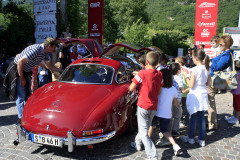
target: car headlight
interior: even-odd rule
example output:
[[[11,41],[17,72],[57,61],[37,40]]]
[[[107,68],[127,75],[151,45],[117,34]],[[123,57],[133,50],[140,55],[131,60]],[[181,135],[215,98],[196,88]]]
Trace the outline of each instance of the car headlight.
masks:
[[[89,136],[103,133],[103,129],[97,129],[97,130],[83,131],[83,136]]]

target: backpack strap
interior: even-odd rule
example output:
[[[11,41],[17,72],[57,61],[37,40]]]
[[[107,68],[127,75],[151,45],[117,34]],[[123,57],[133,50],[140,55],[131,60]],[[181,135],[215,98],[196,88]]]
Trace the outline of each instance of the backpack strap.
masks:
[[[232,70],[235,71],[235,68],[233,56],[232,52],[230,52],[232,60]]]

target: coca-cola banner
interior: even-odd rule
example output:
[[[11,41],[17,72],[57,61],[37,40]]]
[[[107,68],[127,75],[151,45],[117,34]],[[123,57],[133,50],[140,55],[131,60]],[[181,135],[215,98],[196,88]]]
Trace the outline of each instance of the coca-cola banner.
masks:
[[[210,50],[211,46],[211,42],[210,41],[213,36],[216,35],[217,24],[218,8],[218,0],[197,0],[196,3],[196,8],[195,27],[195,45],[197,45],[199,49],[200,44],[204,44],[205,46],[205,51],[210,57],[214,57],[217,55],[213,55],[216,53]]]
[[[88,37],[94,39],[98,40],[98,41],[102,46],[103,36],[103,25],[104,7],[104,0],[88,0]]]

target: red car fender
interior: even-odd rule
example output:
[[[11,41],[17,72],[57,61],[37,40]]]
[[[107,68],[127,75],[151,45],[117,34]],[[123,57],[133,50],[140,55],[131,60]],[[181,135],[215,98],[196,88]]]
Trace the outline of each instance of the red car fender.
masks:
[[[120,88],[118,85],[118,88],[114,90],[110,97],[96,108],[91,114],[85,124],[81,133],[84,131],[93,130],[103,128],[103,132],[107,132],[115,130],[115,131],[120,132],[119,129],[120,128],[125,131],[126,127],[122,127],[128,122],[128,118],[130,114],[130,103],[127,103],[126,98],[125,98],[128,92],[128,88],[129,84],[123,84]]]

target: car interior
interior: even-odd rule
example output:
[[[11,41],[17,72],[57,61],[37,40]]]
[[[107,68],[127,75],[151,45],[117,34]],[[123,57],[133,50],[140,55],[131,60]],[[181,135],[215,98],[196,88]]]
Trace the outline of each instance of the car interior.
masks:
[[[114,55],[102,56],[102,58],[106,58],[115,60],[121,62],[123,64],[124,68],[125,69],[127,74],[129,78],[127,79],[131,79],[135,76],[133,76],[133,71],[137,70],[137,69],[134,63],[130,58],[122,56],[123,55],[116,54],[118,55]]]
[[[120,84],[124,83],[129,82],[130,79],[124,68],[125,67],[121,67],[118,71],[116,75],[116,82]]]

